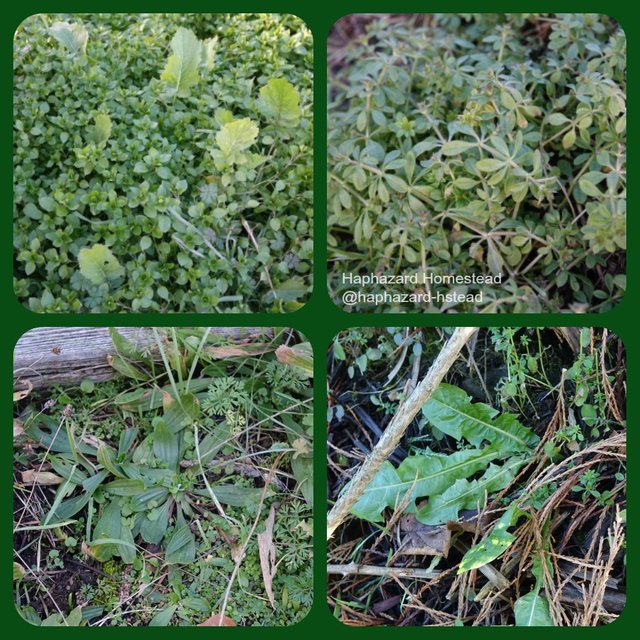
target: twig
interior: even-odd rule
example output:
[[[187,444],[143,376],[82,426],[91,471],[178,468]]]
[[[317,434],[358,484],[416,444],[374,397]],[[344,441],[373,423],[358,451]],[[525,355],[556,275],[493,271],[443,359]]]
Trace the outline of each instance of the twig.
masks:
[[[246,230],[249,237],[257,252],[259,252],[260,248],[250,226],[246,220],[243,217],[241,220],[242,225]],[[275,298],[278,297],[274,288],[273,283],[266,265],[264,265],[263,268],[268,284]]]
[[[422,407],[429,399],[458,356],[463,346],[478,329],[471,327],[460,327],[455,329],[424,378],[398,410],[376,445],[354,476],[344,492],[337,500],[327,517],[327,539],[331,538],[336,529],[340,526],[382,465],[398,445],[408,426]]]
[[[201,474],[206,488],[219,514],[228,522],[230,522],[230,520],[227,516],[222,506],[214,492],[208,480],[202,460],[199,445],[198,425],[194,423],[194,435],[196,455]]]
[[[218,626],[222,626],[231,591],[236,579],[238,572],[243,561],[250,541],[260,520],[262,509],[271,481],[284,454],[280,454],[275,461],[270,470],[261,493],[256,515],[252,525],[243,543],[236,556],[234,568],[229,579],[227,587],[225,591],[221,608],[219,614],[219,622]]]
[[[392,578],[427,579],[435,577],[439,575],[442,571],[436,570],[413,568],[406,568],[384,567],[372,565],[361,565],[353,563],[339,565],[337,564],[331,564],[327,565],[327,573],[331,574],[352,575],[361,575],[376,576]]]

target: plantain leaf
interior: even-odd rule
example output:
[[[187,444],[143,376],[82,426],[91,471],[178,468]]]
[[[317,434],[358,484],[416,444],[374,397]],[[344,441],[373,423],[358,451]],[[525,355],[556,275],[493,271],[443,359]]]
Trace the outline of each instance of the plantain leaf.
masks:
[[[544,627],[555,626],[551,617],[547,599],[539,594],[539,588],[519,598],[514,605],[514,610],[516,626],[539,627]]]
[[[387,506],[392,508],[404,499],[408,491],[411,491],[407,512],[415,512],[415,499],[420,497],[441,494],[457,480],[466,478],[486,468],[488,463],[500,456],[496,449],[488,447],[484,449],[471,449],[459,451],[449,455],[431,453],[407,457],[396,470],[390,462],[386,461],[352,509],[352,513],[361,518],[374,522],[382,520],[382,512]]]
[[[234,507],[241,507],[245,508],[258,506],[262,489],[247,487],[231,484],[225,485],[212,485],[211,488],[217,500],[223,504]],[[195,494],[207,498],[211,498],[207,489],[193,491]],[[271,495],[268,490],[267,495]]]
[[[135,427],[131,428],[126,428],[121,434],[119,439],[118,452],[118,457],[124,457],[127,453],[137,437],[139,430]]]
[[[281,78],[269,80],[266,85],[261,88],[260,93],[260,98],[258,102],[258,108],[266,117],[274,121],[274,125],[289,128],[295,127],[298,123],[300,118],[299,95],[294,86],[288,80]]]
[[[102,483],[104,479],[108,476],[108,470],[104,469],[91,476],[85,480],[82,484],[84,491],[91,496]]]
[[[484,566],[497,558],[512,544],[515,539],[514,535],[508,532],[508,528],[514,525],[517,520],[524,512],[518,508],[517,503],[513,503],[505,512],[494,526],[490,534],[481,541],[466,552],[458,568],[458,574]]]
[[[525,458],[511,458],[501,466],[491,464],[481,478],[470,481],[463,479],[458,480],[444,492],[430,499],[428,503],[417,511],[417,518],[421,523],[434,525],[446,523],[450,520],[455,521],[458,517],[458,512],[463,509],[472,509],[483,506],[488,493],[501,490],[508,486],[513,480],[518,469],[525,463]]]
[[[114,346],[119,355],[130,360],[142,361],[147,359],[131,340],[122,335],[116,328],[110,326],[109,333]]]
[[[177,97],[189,97],[191,88],[199,82],[199,65],[201,57],[201,43],[191,30],[179,27],[171,42],[172,53],[169,57],[166,65],[161,75],[161,79],[174,87]]]
[[[291,467],[293,475],[297,482],[297,488],[302,494],[305,500],[309,505],[313,506],[313,455],[298,455],[291,460]]]
[[[129,479],[117,479],[104,485],[104,489],[113,495],[122,496],[135,496],[141,493],[145,490],[145,485],[141,480]]]
[[[75,455],[78,451],[85,454],[92,455],[96,453],[95,447],[83,442],[73,443],[70,440],[70,434],[68,430],[60,428],[58,423],[49,416],[41,415],[37,421],[25,428],[25,433],[38,442],[45,448],[55,452]]]
[[[131,504],[132,510],[137,512],[156,507],[168,496],[169,490],[164,487],[153,487],[133,497]]]
[[[178,608],[179,604],[172,604],[165,607],[158,612],[154,616],[149,622],[148,626],[153,627],[165,627],[169,625],[173,616]]]
[[[170,564],[188,564],[194,561],[195,557],[195,536],[191,531],[189,526],[185,521],[181,512],[179,512],[174,531],[166,544],[165,555],[166,562]]]
[[[128,360],[117,354],[107,356],[107,363],[120,374],[126,377],[141,381],[145,381],[149,379],[149,376],[133,365]]]
[[[124,478],[126,477],[116,461],[116,453],[107,445],[103,443],[98,447],[96,456],[98,461],[105,469],[118,478]]]
[[[153,441],[153,451],[156,458],[165,464],[168,469],[176,470],[178,465],[179,457],[179,445],[178,438],[174,434],[167,426],[164,420],[158,420],[154,428]]]
[[[113,556],[119,554],[117,543],[110,542],[120,539],[122,527],[121,520],[121,510],[119,504],[115,501],[110,501],[104,508],[102,514],[95,527],[92,541],[90,545],[92,553],[98,561],[103,562],[110,560]]]
[[[132,532],[130,528],[122,523],[120,536],[122,543],[117,545],[118,553],[125,564],[131,564],[134,562],[136,555],[136,549]]]
[[[163,419],[170,432],[177,433],[185,427],[192,424],[195,419],[200,415],[200,404],[196,396],[192,393],[186,393],[179,396],[178,400],[172,401],[164,413]]]
[[[170,510],[173,504],[173,500],[169,499],[164,504],[157,508],[151,509],[145,513],[140,526],[140,534],[147,543],[157,544],[161,542],[166,532],[169,521],[169,516]]]
[[[464,438],[476,447],[487,441],[505,452],[513,451],[520,452],[527,451],[539,441],[538,436],[518,421],[515,415],[507,413],[499,415],[497,410],[485,403],[471,403],[470,397],[460,388],[446,384],[441,384],[430,399],[424,406],[422,412],[431,424],[444,433],[458,440]]]
[[[230,428],[225,421],[215,425],[209,433],[198,443],[198,449],[200,454],[199,463],[201,463],[190,468],[197,470],[194,472],[200,472],[201,466],[199,465],[204,465],[213,459],[218,452],[227,444],[232,435]]]
[[[124,269],[120,264],[117,259],[109,248],[101,244],[94,244],[92,248],[83,248],[79,251],[78,260],[81,274],[95,285],[99,285],[124,275]]]
[[[48,518],[49,523],[54,524],[58,522],[64,522],[82,510],[88,503],[91,497],[91,493],[83,493],[79,495],[62,501],[55,509],[53,513]],[[45,519],[43,518],[42,524]]]

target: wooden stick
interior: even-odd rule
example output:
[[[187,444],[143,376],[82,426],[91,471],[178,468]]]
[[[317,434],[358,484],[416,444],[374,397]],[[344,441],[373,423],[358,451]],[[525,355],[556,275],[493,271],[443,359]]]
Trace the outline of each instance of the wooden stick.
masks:
[[[364,575],[386,577],[392,578],[427,579],[437,577],[442,571],[416,568],[388,567],[384,567],[372,565],[359,565],[353,562],[348,564],[341,565],[327,564],[327,573],[331,574],[352,575]]]
[[[327,519],[327,539],[331,538],[336,530],[347,517],[351,509],[355,505],[382,465],[398,445],[408,426],[422,407],[429,399],[458,356],[462,348],[478,329],[473,327],[460,327],[455,329],[424,378],[403,404],[399,408],[372,451],[367,457],[329,513]]]

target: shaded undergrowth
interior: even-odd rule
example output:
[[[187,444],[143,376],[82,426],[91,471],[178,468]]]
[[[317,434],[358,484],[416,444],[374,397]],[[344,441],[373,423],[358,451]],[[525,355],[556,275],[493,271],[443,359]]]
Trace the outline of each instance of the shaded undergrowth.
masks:
[[[625,605],[626,440],[624,412],[626,395],[624,348],[618,338],[601,330],[482,329],[445,377],[446,383],[464,391],[471,399],[469,415],[485,404],[485,415],[502,416],[510,414],[527,430],[530,448],[520,452],[515,474],[500,486],[490,484],[471,508],[459,511],[457,517],[443,520],[429,504],[442,505],[442,496],[418,492],[426,485],[419,471],[387,505],[380,522],[373,522],[376,513],[362,509],[337,532],[329,544],[329,603],[336,617],[347,625],[530,625],[589,626],[605,624],[615,619]],[[385,429],[399,405],[425,373],[444,343],[444,334],[434,329],[358,329],[339,334],[329,353],[329,415],[328,460],[329,500],[334,500]],[[401,473],[409,460],[418,471],[420,460],[450,460],[452,454],[473,449],[435,410],[429,408],[416,418],[388,462]],[[480,471],[456,482],[456,486],[477,486],[483,477]]]

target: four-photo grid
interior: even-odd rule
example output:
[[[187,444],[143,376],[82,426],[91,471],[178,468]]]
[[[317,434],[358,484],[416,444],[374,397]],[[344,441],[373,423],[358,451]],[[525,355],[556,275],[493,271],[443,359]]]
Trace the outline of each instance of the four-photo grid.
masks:
[[[579,313],[606,314],[618,306],[626,289],[626,37],[616,19],[596,13],[426,14],[352,13],[336,20],[314,58],[314,24],[289,13],[79,13],[33,15],[19,23],[13,42],[13,287],[18,304],[34,318],[15,345],[13,368],[13,601],[20,618],[35,626],[286,626],[330,616],[346,626],[602,626],[617,620],[626,603],[626,347],[615,332],[577,319]],[[85,327],[81,318],[110,313],[141,315],[139,326],[107,319]],[[326,105],[314,101],[314,63],[327,68]],[[218,326],[212,314],[240,314],[236,327]],[[314,242],[326,243],[326,267],[314,263]],[[314,141],[326,137],[327,160],[314,156]],[[166,327],[163,314],[188,314]],[[326,108],[327,130],[313,121]]]

